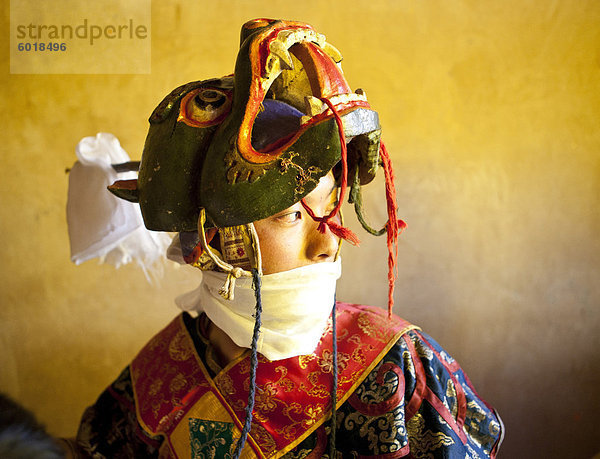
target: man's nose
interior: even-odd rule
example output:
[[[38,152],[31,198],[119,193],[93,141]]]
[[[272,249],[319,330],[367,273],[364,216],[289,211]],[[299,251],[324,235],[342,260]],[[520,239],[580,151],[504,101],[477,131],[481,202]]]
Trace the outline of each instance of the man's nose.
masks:
[[[313,228],[311,228],[308,238],[307,256],[311,260],[316,262],[325,261],[334,261],[339,245],[339,238],[333,234],[326,224],[324,234],[317,229],[318,224],[315,224]]]

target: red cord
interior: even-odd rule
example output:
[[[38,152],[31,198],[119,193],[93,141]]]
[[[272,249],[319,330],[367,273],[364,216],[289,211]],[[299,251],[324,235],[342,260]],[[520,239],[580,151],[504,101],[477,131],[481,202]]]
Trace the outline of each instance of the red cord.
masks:
[[[380,142],[380,151],[384,170],[386,186],[386,200],[388,216],[388,221],[386,225],[388,256],[388,314],[391,318],[394,301],[393,296],[395,280],[397,276],[397,271],[396,266],[398,250],[398,236],[407,226],[403,220],[397,218],[397,213],[396,192],[394,182],[394,176],[392,163],[384,143]]]
[[[397,208],[393,169],[391,160],[383,142],[380,142],[380,151],[384,170],[386,185],[386,202],[388,217],[386,225],[388,256],[388,314],[391,318],[394,301],[393,297],[394,285],[397,274],[398,235],[406,228],[406,223],[402,220],[397,218]],[[320,98],[331,110],[338,126],[341,148],[341,156],[342,170],[339,200],[335,207],[327,216],[317,217],[303,198],[301,203],[311,218],[319,223],[318,231],[325,234],[327,226],[333,234],[348,241],[354,245],[359,245],[359,239],[351,230],[330,219],[336,216],[343,202],[347,187],[348,174],[347,155],[347,149],[342,121],[331,101],[326,98]]]
[[[341,147],[341,154],[342,170],[340,190],[340,195],[337,203],[335,207],[327,216],[317,217],[305,201],[305,199],[301,200],[302,205],[313,220],[319,222],[318,232],[325,234],[327,226],[334,235],[346,240],[353,245],[358,246],[360,241],[356,235],[349,229],[332,220],[338,213],[343,202],[347,187],[347,177],[348,173],[347,156],[347,149],[342,121],[333,104],[329,99],[325,98],[320,98],[331,110],[336,121],[338,128]]]

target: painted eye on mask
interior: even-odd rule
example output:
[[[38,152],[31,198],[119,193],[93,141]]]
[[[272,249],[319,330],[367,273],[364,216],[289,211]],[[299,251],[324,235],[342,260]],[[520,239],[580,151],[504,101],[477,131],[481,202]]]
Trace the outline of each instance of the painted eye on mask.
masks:
[[[191,91],[181,99],[180,110],[178,120],[192,127],[209,127],[220,123],[230,113],[232,102],[232,91],[214,88],[210,88],[203,87]]]

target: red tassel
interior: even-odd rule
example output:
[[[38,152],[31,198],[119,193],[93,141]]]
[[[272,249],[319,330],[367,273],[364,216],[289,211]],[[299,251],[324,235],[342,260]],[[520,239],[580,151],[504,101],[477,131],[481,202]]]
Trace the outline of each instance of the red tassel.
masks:
[[[350,229],[339,224],[337,222],[331,221],[328,225],[333,234],[347,241],[353,245],[359,246],[360,242],[358,238],[355,233],[353,233]]]

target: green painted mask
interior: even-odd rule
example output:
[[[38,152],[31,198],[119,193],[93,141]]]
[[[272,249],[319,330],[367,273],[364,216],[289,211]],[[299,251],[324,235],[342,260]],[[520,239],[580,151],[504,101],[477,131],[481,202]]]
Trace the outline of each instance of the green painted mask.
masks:
[[[299,22],[263,19],[247,22],[242,28],[240,47],[233,76],[189,83],[176,89],[163,100],[152,114],[137,181],[119,182],[109,188],[118,196],[140,204],[146,227],[152,230],[171,231],[196,231],[199,208],[205,207],[209,225],[221,227],[240,225],[268,217],[299,201],[314,189],[320,179],[340,162],[340,135],[333,113],[321,99],[329,99],[341,118],[348,147],[349,184],[353,189],[372,180],[379,164],[380,127],[377,113],[371,109],[362,90],[351,91],[341,71],[341,54],[309,25]]]

